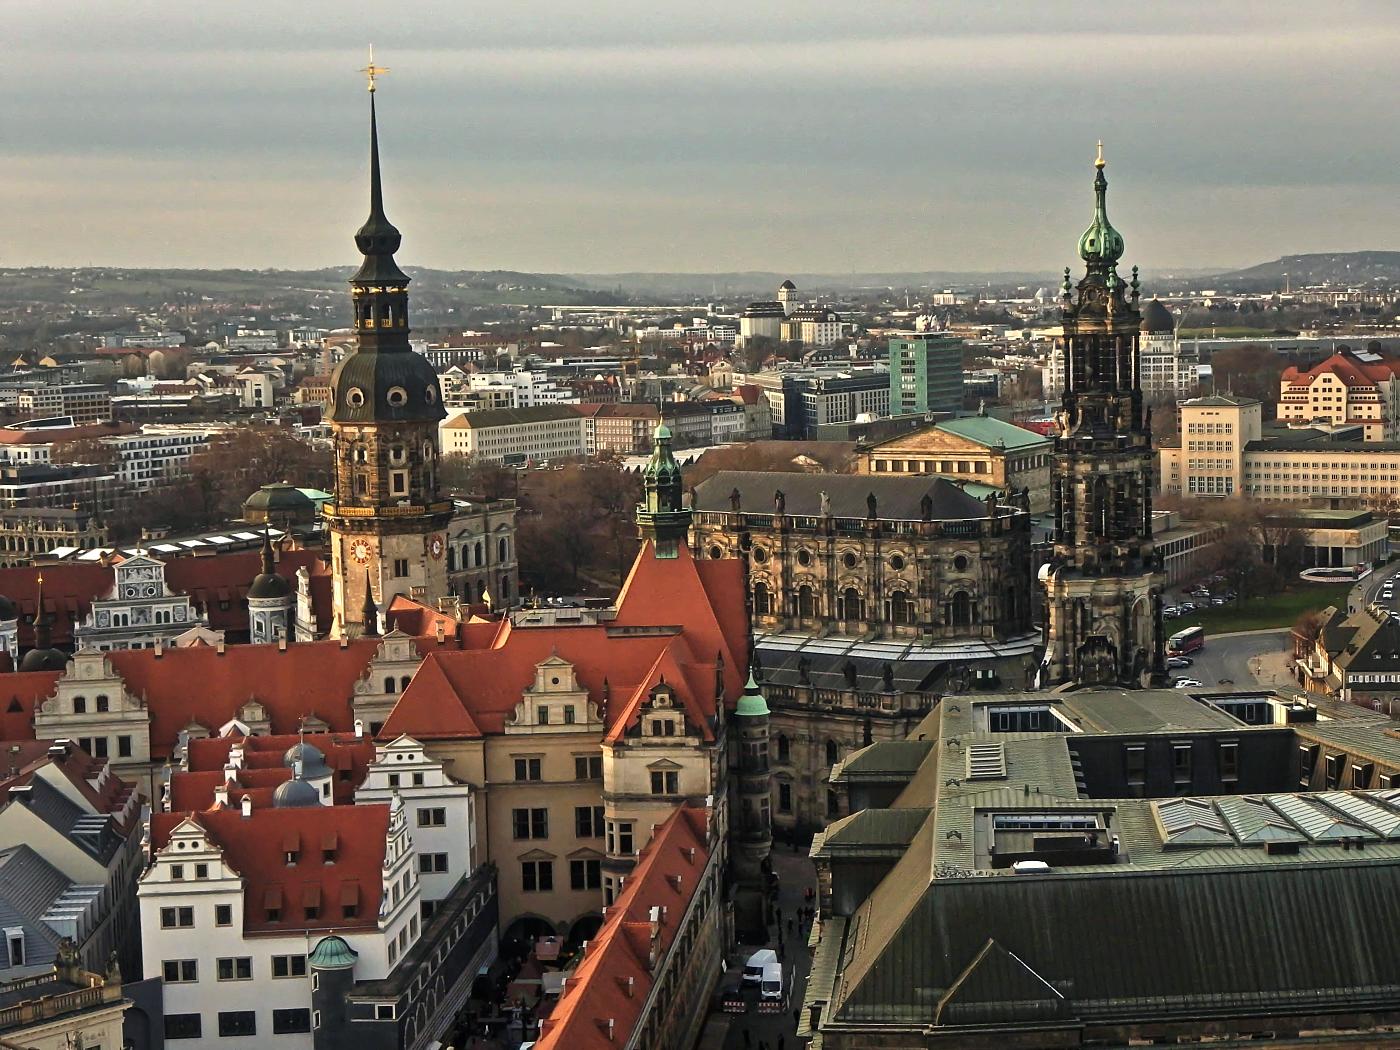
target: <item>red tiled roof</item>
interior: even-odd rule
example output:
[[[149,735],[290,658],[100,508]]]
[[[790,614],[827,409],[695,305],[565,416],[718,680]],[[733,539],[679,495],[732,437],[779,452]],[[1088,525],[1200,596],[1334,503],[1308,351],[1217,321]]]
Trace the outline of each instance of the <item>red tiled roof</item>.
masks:
[[[726,703],[734,704],[743,688],[748,664],[748,629],[742,564],[737,558],[697,563],[686,545],[681,544],[676,559],[656,559],[653,544],[648,540],[639,553],[619,595],[614,623],[618,627],[673,625],[682,626],[694,652],[703,660],[713,660],[716,654],[723,656]]]
[[[7,740],[32,740],[34,736],[33,715],[37,705],[54,694],[61,672],[34,671],[30,672],[7,673],[0,677],[0,734]]]
[[[375,805],[295,808],[255,808],[247,818],[236,808],[187,812],[155,813],[151,819],[151,840],[154,851],[165,847],[174,829],[187,818],[196,821],[220,848],[226,861],[243,879],[245,933],[376,928],[382,891],[382,868],[389,826],[389,806]],[[327,864],[322,850],[332,834],[335,842],[335,860]],[[319,916],[306,918],[307,901],[319,896]],[[274,903],[281,911],[276,921],[267,919],[267,908]],[[353,914],[346,916],[344,903],[349,898],[357,901]],[[297,862],[288,866],[285,854],[290,850],[297,854]]]
[[[1372,362],[1359,360],[1350,354],[1339,351],[1310,369],[1301,370],[1294,366],[1286,367],[1281,378],[1295,388],[1307,388],[1318,377],[1324,374],[1331,374],[1349,388],[1374,386],[1378,382],[1391,380],[1400,374],[1400,360],[1385,359]]]
[[[214,646],[196,646],[176,649],[115,651],[107,655],[129,692],[146,699],[151,717],[150,738],[152,755],[172,754],[180,730],[195,721],[212,732],[234,718],[251,697],[266,707],[273,734],[296,734],[304,716],[316,715],[334,732],[352,732],[354,722],[352,700],[354,685],[364,674],[381,641],[375,638],[362,638],[343,646],[336,640],[291,644],[284,649],[269,645],[230,645],[221,652]]]
[[[715,660],[723,659],[724,700],[732,705],[742,690],[748,657],[748,634],[741,564],[734,560],[697,564],[684,547],[677,559],[657,560],[649,544],[641,551],[619,598],[617,616],[611,623],[519,628],[507,620],[500,624],[464,625],[463,645],[488,641],[489,647],[430,652],[380,731],[384,740],[406,733],[418,739],[469,738],[500,732],[534,679],[536,665],[555,654],[573,665],[580,683],[600,709],[610,736],[617,737],[633,725],[646,695],[663,678],[674,687],[692,722],[708,739],[715,710]]]
[[[572,974],[550,1016],[543,1020],[536,1050],[609,1050],[625,1044],[641,1019],[655,978],[647,960],[651,945],[650,911],[654,906],[665,909],[657,928],[659,950],[664,954],[672,946],[688,906],[702,880],[708,858],[704,810],[682,806],[655,833],[595,937],[589,941],[584,958]]]
[[[335,733],[309,733],[304,736],[297,734],[239,737],[215,737],[191,740],[187,752],[187,769],[174,772],[171,777],[171,809],[183,811],[211,808],[214,804],[214,791],[225,782],[224,768],[235,745],[243,746],[243,762],[229,791],[229,805],[236,807],[245,793],[253,798],[255,806],[270,804],[272,789],[292,776],[292,768],[283,764],[285,752],[303,740],[321,751],[329,768],[335,772],[332,781],[333,802],[338,805],[353,804],[355,791],[364,782],[368,765],[375,759],[376,751],[373,738]]]
[[[10,598],[21,611],[20,642],[25,649],[33,645],[32,618],[37,610],[38,575],[43,574],[46,609],[51,613],[68,613],[54,617],[51,627],[53,645],[71,645],[73,617],[80,621],[88,614],[93,600],[109,593],[115,580],[112,568],[95,562],[63,562],[49,565],[0,568],[0,594]],[[261,572],[260,551],[251,549],[202,556],[194,555],[172,557],[166,561],[166,581],[173,593],[187,594],[208,615],[211,628],[236,633],[248,632],[246,593],[255,576]],[[278,572],[293,581],[298,568],[305,566],[310,574],[314,610],[324,629],[329,629],[330,579],[320,549],[283,550],[278,561]],[[227,609],[220,607],[223,599],[229,604]]]

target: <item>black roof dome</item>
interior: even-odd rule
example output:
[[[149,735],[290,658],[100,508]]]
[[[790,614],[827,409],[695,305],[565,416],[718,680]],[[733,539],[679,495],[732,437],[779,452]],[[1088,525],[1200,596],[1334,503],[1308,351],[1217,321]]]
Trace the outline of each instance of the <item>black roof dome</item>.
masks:
[[[361,347],[342,360],[334,371],[332,381],[333,402],[330,415],[331,421],[352,423],[410,421],[436,422],[446,417],[439,393],[437,375],[425,356],[413,351],[377,351]]]
[[[40,671],[64,671],[70,658],[64,651],[51,648],[34,648],[25,653],[20,662],[19,670],[23,672]]]
[[[1141,332],[1149,334],[1172,334],[1175,330],[1175,319],[1170,310],[1155,297],[1145,304],[1141,310],[1142,321],[1140,327]]]
[[[18,609],[14,602],[3,595],[0,595],[0,621],[8,621],[17,619],[19,614]]]
[[[310,513],[314,511],[314,503],[307,495],[290,482],[285,481],[262,486],[245,500],[243,506],[245,513],[251,510],[280,515]]]
[[[292,586],[288,580],[274,572],[260,574],[254,578],[247,595],[251,599],[285,598],[292,594]]]

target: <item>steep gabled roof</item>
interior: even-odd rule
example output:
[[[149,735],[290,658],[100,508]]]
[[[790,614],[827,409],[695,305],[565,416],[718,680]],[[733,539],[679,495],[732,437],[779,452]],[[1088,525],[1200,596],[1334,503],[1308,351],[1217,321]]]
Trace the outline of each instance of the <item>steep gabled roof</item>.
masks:
[[[652,942],[651,909],[662,908],[656,930],[656,947],[661,958],[672,949],[687,908],[702,881],[708,859],[704,810],[682,806],[658,828],[594,938],[589,941],[583,961],[578,965],[549,1017],[543,1020],[535,1050],[609,1050],[626,1044],[641,1019],[654,982],[653,968],[648,964]]]
[[[382,895],[382,869],[389,830],[389,805],[367,805],[299,808],[256,808],[245,818],[238,809],[156,813],[151,818],[151,847],[158,852],[167,845],[174,830],[187,819],[199,825],[243,880],[245,933],[311,930],[375,929]],[[268,908],[274,901],[281,914],[276,920],[268,920]],[[307,918],[308,903],[315,900],[320,914]],[[296,854],[295,864],[286,862],[288,852]],[[325,860],[327,849],[333,850],[333,860]],[[345,914],[351,901],[354,914]]]

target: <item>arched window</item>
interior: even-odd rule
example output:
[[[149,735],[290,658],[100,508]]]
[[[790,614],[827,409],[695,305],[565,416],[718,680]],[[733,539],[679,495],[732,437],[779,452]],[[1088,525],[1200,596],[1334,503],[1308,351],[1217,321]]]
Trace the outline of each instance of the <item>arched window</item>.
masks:
[[[856,588],[846,588],[838,598],[838,618],[847,621],[858,621],[864,619],[864,602]]]
[[[780,762],[788,762],[790,759],[790,745],[789,738],[784,734],[779,734],[777,738],[777,760]]]
[[[955,627],[971,627],[973,620],[973,609],[971,599],[965,591],[957,591],[950,602],[950,612],[949,616],[951,625]]]
[[[813,618],[816,614],[816,605],[814,595],[811,587],[803,584],[797,591],[798,617],[805,619]]]
[[[826,743],[826,762],[828,766],[834,765],[839,759],[839,745],[833,740],[829,739]]]
[[[395,692],[395,679],[391,676],[386,676],[384,680],[384,692],[389,693]]]
[[[456,548],[448,544],[446,555],[448,572],[452,572],[456,571]]]
[[[483,563],[483,559],[484,551],[482,542],[478,541],[475,545],[474,550],[474,567],[480,567]]]
[[[410,682],[411,676],[407,675],[403,675],[400,679],[400,689],[405,691],[408,687]]]
[[[912,604],[909,599],[908,593],[902,590],[896,590],[890,595],[888,618],[891,623],[897,625],[906,625],[913,622],[913,613]]]
[[[753,587],[753,610],[756,615],[768,615],[770,611],[770,596],[767,584],[763,582],[756,582]]]
[[[508,544],[505,538],[498,539],[498,561],[503,562],[507,561]]]

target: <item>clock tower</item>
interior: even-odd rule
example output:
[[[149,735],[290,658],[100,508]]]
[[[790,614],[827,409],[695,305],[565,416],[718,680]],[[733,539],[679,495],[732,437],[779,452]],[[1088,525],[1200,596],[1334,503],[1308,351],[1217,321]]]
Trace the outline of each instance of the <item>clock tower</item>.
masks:
[[[427,359],[409,345],[407,278],[394,259],[402,237],[385,215],[382,198],[375,104],[375,74],[384,72],[370,64],[370,215],[354,237],[364,261],[351,280],[357,346],[334,370],[330,413],[335,459],[334,501],[323,508],[331,551],[335,636],[375,634],[379,625],[364,622],[399,593],[430,603],[447,594],[446,531],[454,508],[438,495],[438,423],[444,416],[437,376]]]

